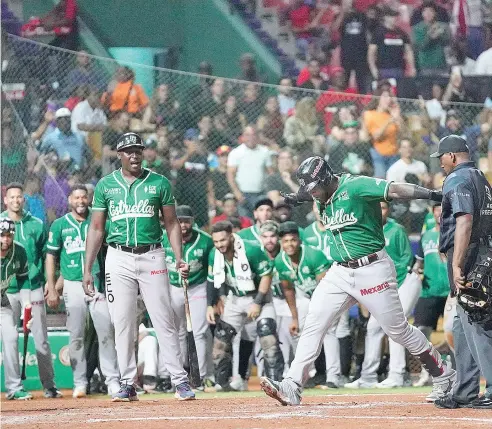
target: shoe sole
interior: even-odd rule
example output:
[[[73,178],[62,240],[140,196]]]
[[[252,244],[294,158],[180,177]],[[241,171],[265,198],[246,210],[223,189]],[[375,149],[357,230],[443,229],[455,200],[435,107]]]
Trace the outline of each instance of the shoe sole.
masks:
[[[10,400],[25,401],[31,400],[33,399],[32,395],[31,397],[15,398],[7,399]]]
[[[139,401],[138,396],[133,396],[131,397],[127,398],[123,398],[115,397],[117,398],[112,398],[112,402],[132,402]]]
[[[175,397],[175,398],[179,400],[180,401],[187,401],[194,400],[197,398],[194,396],[186,397],[182,397],[178,394],[176,392]]]
[[[260,380],[260,386],[266,395],[276,400],[282,404],[284,406],[286,406],[291,405],[290,401],[286,398],[283,397],[280,393],[265,377],[261,377]]]

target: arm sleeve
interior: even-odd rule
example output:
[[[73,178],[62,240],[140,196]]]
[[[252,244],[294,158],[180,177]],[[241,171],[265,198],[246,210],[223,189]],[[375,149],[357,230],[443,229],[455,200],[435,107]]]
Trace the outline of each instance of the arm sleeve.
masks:
[[[366,199],[372,201],[387,201],[388,199],[389,186],[391,182],[381,179],[368,177],[364,176],[361,176],[354,179],[353,184],[353,192],[351,192],[350,197],[358,197]]]
[[[103,185],[103,181],[99,181],[97,184],[94,192],[92,209],[96,211],[106,211],[107,209],[107,202],[105,198],[104,197]]]
[[[19,259],[20,265],[18,273],[16,275],[17,285],[18,289],[30,289],[29,268],[26,251],[23,247],[20,247],[16,250],[19,251]]]
[[[171,185],[169,181],[166,177],[162,176],[161,197],[161,206],[166,206],[175,205],[175,199],[173,194]]]
[[[448,192],[447,196],[451,204],[453,215],[456,217],[462,214],[474,214],[474,207],[473,203],[472,192],[465,183],[461,183],[456,186],[452,187],[452,189]]]
[[[213,281],[211,281],[207,280],[207,306],[214,306],[217,302],[219,297],[218,295],[218,291],[220,290],[215,289]]]
[[[208,269],[207,280],[210,284],[211,281],[212,285],[214,280],[213,274],[214,256],[215,252],[213,248],[209,253],[208,258]]]

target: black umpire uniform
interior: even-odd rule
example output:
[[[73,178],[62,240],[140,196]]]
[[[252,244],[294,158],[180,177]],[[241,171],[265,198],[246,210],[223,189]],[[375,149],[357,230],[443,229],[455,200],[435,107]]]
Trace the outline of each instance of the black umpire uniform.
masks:
[[[445,179],[443,189],[441,228],[439,251],[447,255],[448,265],[448,272],[452,293],[456,293],[453,277],[453,256],[455,248],[455,237],[457,218],[464,215],[472,215],[472,224],[469,245],[466,251],[462,272],[465,279],[478,261],[487,254],[492,238],[492,188],[483,174],[466,155],[469,151],[464,139],[457,136],[449,136],[441,140],[437,152],[430,156],[440,158],[445,154],[454,166]],[[469,316],[457,302],[457,314],[453,322],[453,330],[457,376],[456,383],[450,396],[436,401],[435,405],[440,408],[459,408],[463,407],[484,408],[492,408],[492,326],[490,322],[485,323],[471,322]],[[485,395],[479,397],[480,387],[480,373],[484,376],[487,382]],[[460,155],[458,162],[456,154]]]

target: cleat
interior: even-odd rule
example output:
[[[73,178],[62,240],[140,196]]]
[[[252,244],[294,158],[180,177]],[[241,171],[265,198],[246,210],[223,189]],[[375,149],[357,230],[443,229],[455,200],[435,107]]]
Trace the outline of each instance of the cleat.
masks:
[[[453,399],[452,398],[452,397],[448,395],[443,397],[439,398],[434,401],[434,405],[438,408],[443,409],[449,409],[468,408],[472,408],[472,403],[465,404],[459,403]]]
[[[87,389],[86,386],[84,386],[74,387],[72,397],[75,399],[86,397],[87,393],[86,392]]]
[[[375,382],[371,382],[362,380],[362,378],[358,378],[358,379],[350,383],[345,384],[344,387],[350,389],[358,389],[373,388],[375,387],[377,383]]]
[[[401,383],[389,377],[379,383],[377,383],[375,387],[379,389],[384,389],[399,388],[403,387],[403,380]]]
[[[134,386],[133,385],[121,384],[120,388],[118,392],[112,396],[112,402],[126,402],[139,401],[138,397],[137,392]]]
[[[14,392],[6,395],[7,400],[30,400],[34,397],[29,392],[23,389]]]
[[[301,401],[301,393],[300,388],[293,380],[289,379],[285,379],[281,382],[277,382],[266,377],[260,377],[260,385],[263,391],[270,397],[280,402],[283,406],[292,405],[299,405]]]
[[[242,378],[241,376],[237,376],[230,382],[229,387],[234,391],[248,391],[248,381],[243,379]]]
[[[191,388],[188,382],[184,382],[176,386],[175,398],[181,401],[192,400],[196,399],[195,394]]]
[[[63,394],[55,387],[51,387],[53,388],[45,389],[44,392],[44,397],[47,398],[51,399],[58,398],[62,398],[63,396]]]
[[[426,398],[426,402],[434,402],[439,399],[446,397],[450,393],[455,382],[456,376],[456,371],[446,365],[445,373],[438,377],[433,377],[433,388],[430,394]]]

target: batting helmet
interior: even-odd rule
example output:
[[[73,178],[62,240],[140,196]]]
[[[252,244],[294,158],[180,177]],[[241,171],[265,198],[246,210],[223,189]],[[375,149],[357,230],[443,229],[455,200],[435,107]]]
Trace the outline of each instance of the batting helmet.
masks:
[[[7,232],[11,234],[14,234],[15,230],[15,223],[9,218],[5,217],[0,219],[0,234]]]
[[[298,182],[301,186],[301,191],[309,193],[315,186],[319,185],[326,186],[330,184],[333,178],[333,171],[327,162],[322,158],[318,156],[310,157],[303,161],[298,168],[296,175]]]
[[[130,147],[139,147],[143,149],[145,148],[145,146],[143,140],[138,134],[131,132],[124,134],[118,138],[117,143],[117,151],[120,151]]]

